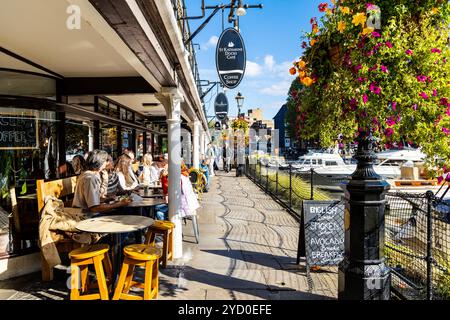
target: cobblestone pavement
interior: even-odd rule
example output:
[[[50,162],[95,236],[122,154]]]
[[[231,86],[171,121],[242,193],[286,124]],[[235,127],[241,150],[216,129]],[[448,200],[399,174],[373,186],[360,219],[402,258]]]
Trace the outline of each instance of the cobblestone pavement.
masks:
[[[201,202],[202,207],[198,212],[198,218],[200,234],[200,243],[196,245],[190,220],[184,227],[184,257],[173,262],[165,269],[160,268],[159,281],[159,299],[168,300],[172,299],[195,300],[230,300],[261,299],[280,300],[289,299],[298,300],[337,299],[337,268],[327,268],[311,273],[311,282],[308,286],[304,261],[299,265],[295,265],[298,236],[298,222],[285,211],[274,201],[249,180],[245,177],[236,178],[233,172],[227,174],[220,172],[212,180],[210,191],[204,194]],[[43,285],[39,280],[40,274],[36,274],[0,283],[0,299],[68,299],[65,281],[56,281]]]

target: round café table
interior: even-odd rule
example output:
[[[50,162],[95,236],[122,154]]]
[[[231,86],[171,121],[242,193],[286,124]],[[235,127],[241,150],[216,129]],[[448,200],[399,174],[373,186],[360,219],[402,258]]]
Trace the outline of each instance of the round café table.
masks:
[[[116,279],[119,273],[122,259],[122,249],[120,241],[120,234],[140,231],[153,225],[154,219],[146,217],[133,215],[115,215],[111,216],[104,216],[87,219],[79,222],[75,225],[76,229],[84,232],[104,234],[111,234],[113,239],[112,250],[112,259],[114,280]]]
[[[146,192],[144,190],[140,190],[136,192],[139,196],[145,199],[162,198],[164,198],[164,194],[162,192],[158,192],[158,191],[154,189],[151,189]]]
[[[143,215],[143,208],[147,207],[151,208],[151,216],[155,217],[154,216],[154,210],[155,206],[166,203],[164,199],[150,198],[146,198],[139,201],[134,201],[130,203],[125,207],[130,208],[139,208],[139,213],[142,217]]]

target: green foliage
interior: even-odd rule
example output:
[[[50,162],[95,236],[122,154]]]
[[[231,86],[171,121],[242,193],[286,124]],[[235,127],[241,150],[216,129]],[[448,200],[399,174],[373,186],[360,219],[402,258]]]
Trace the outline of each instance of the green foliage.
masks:
[[[307,139],[319,138],[323,147],[333,146],[340,134],[345,142],[353,142],[360,132],[371,132],[387,148],[408,144],[419,146],[428,157],[427,164],[429,168],[450,168],[450,71],[448,38],[449,30],[449,4],[445,1],[371,1],[381,9],[381,30],[367,29],[366,23],[360,24],[353,23],[357,14],[370,16],[378,13],[367,9],[367,3],[354,0],[347,0],[337,5],[322,18],[317,32],[308,33],[304,36],[308,43],[301,61],[306,67],[295,64],[301,82],[306,75],[316,80],[314,84],[289,91],[288,107],[298,113],[295,119],[289,119],[301,137]],[[311,46],[311,40],[317,41]],[[346,8],[351,12],[345,13]]]

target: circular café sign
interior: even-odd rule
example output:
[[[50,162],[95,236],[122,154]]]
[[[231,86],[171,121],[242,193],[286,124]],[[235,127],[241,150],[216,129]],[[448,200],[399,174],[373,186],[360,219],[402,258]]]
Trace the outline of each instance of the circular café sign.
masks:
[[[224,93],[219,93],[216,98],[215,101],[214,105],[215,109],[215,112],[217,119],[222,120],[226,119],[228,113],[229,107],[228,99]]]
[[[229,28],[223,32],[219,39],[216,50],[216,65],[220,81],[226,87],[230,89],[236,88],[240,83],[244,76],[246,65],[246,52],[243,39],[238,31],[233,28]]]

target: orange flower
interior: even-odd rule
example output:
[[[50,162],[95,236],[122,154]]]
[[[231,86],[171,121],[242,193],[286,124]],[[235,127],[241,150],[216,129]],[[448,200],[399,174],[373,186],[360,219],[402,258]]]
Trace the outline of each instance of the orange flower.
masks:
[[[366,27],[368,28],[364,28],[362,32],[362,35],[366,35],[373,32],[374,30],[374,28],[370,27]]]
[[[317,43],[317,40],[316,39],[312,39],[310,42],[310,45],[313,46]]]
[[[317,25],[314,25],[313,30],[312,31],[314,35],[318,33],[319,31],[319,29]]]
[[[302,60],[301,60],[297,63],[297,67],[301,70],[303,70],[306,66],[306,62]]]
[[[349,7],[341,7],[340,10],[343,14],[350,14],[351,11]]]
[[[292,67],[292,69],[291,67],[289,71],[291,75],[295,75],[296,73],[297,72],[295,67]]]
[[[366,22],[367,18],[365,14],[363,13],[358,13],[353,16],[352,23],[356,26],[360,25],[363,26]]]
[[[300,71],[299,73],[299,77],[302,78],[304,78],[306,75],[305,71]]]
[[[338,22],[338,30],[341,32],[339,33],[343,33],[345,31],[346,27],[346,23],[347,22],[342,21]]]
[[[301,79],[302,83],[306,86],[308,87],[312,85],[314,81],[309,77],[305,77]]]

